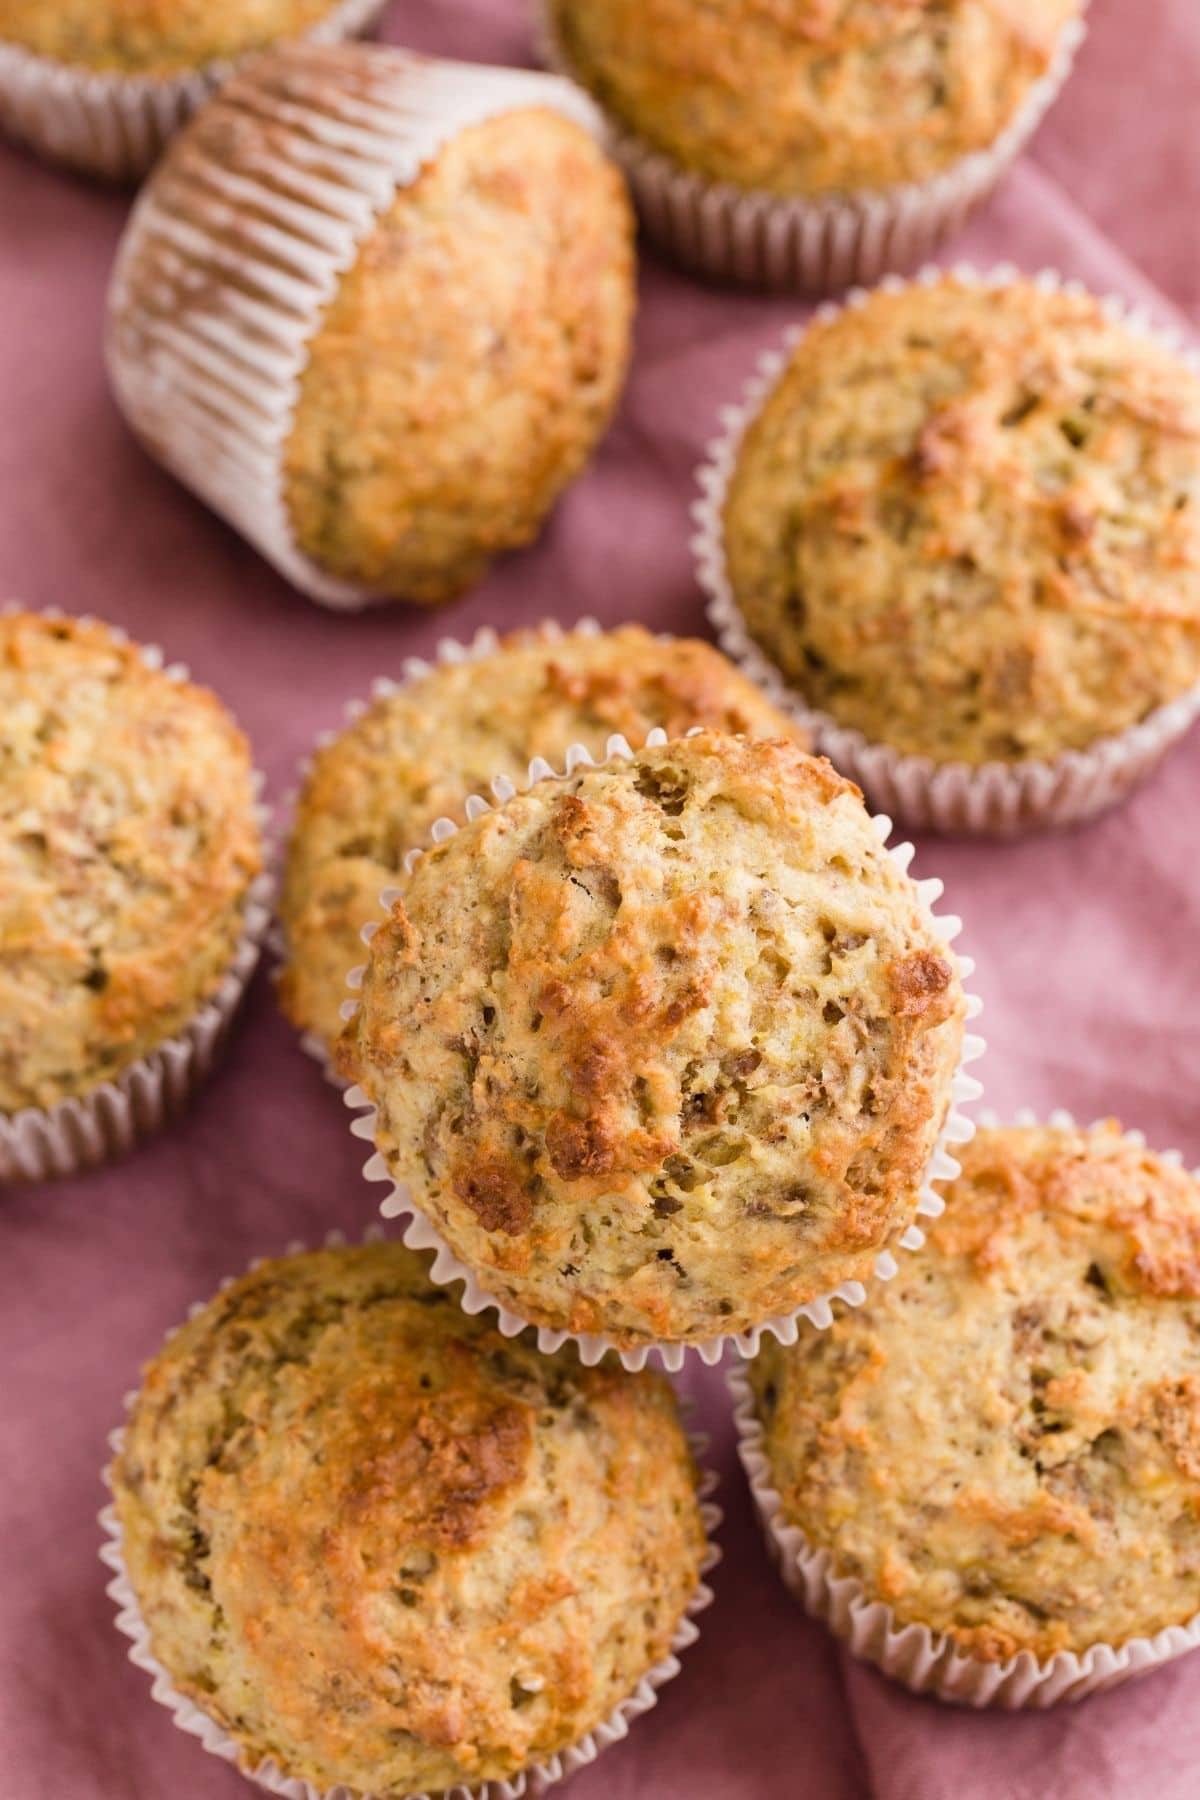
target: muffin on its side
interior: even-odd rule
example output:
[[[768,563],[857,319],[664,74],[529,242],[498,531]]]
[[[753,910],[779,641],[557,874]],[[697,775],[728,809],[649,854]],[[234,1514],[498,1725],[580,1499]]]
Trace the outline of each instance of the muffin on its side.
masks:
[[[634,301],[632,213],[619,175],[596,143],[594,109],[564,81],[532,72],[435,62],[388,49],[292,47],[258,58],[188,127],[146,189],[123,242],[110,299],[110,365],[119,400],[146,446],[250,538],[304,592],[338,606],[385,598],[440,605],[471,588],[500,553],[529,543],[606,428],[625,376]],[[328,144],[352,132],[356,156],[330,160]],[[242,205],[212,204],[235,180]]]
[[[379,916],[379,898],[409,850],[423,846],[433,821],[446,815],[461,824],[468,795],[489,793],[495,775],[523,785],[533,756],[559,758],[577,740],[599,756],[612,733],[638,744],[657,726],[678,737],[699,724],[748,735],[790,737],[806,746],[806,736],[715,649],[699,641],[655,637],[636,625],[610,631],[520,631],[502,639],[489,654],[442,662],[426,674],[378,697],[337,739],[318,751],[303,786],[290,839],[281,908],[289,955],[280,982],[280,999],[292,1022],[330,1046],[340,1031],[347,973],[363,960],[362,926]]]
[[[182,1031],[226,977],[245,928],[251,885],[262,866],[249,745],[214,695],[146,664],[142,651],[101,623],[22,612],[0,614],[0,1115],[88,1094]]]
[[[939,764],[1048,761],[1125,731],[1200,681],[1200,376],[1087,295],[1019,279],[995,284],[948,277],[879,292],[808,329],[743,436],[723,509],[724,550],[730,588],[751,635],[808,703],[871,741]]]
[[[568,1749],[607,1718],[666,1657],[697,1591],[706,1548],[695,1469],[670,1385],[659,1375],[632,1376],[611,1364],[587,1370],[569,1349],[549,1358],[464,1314],[448,1292],[430,1285],[423,1260],[395,1243],[293,1255],[262,1265],[222,1292],[174,1335],[148,1368],[111,1474],[125,1570],[154,1653],[175,1686],[230,1734],[248,1773],[271,1757],[285,1777],[382,1798],[502,1780]]]
[[[981,1130],[962,1155],[963,1168],[923,1249],[903,1261],[898,1276],[823,1334],[803,1329],[794,1347],[769,1345],[747,1369],[783,1519],[832,1558],[832,1577],[853,1577],[903,1625],[920,1623],[978,1662],[999,1663],[1025,1650],[1040,1660],[1153,1635],[1200,1613],[1200,1182],[1105,1123],[1088,1129],[1046,1127]]]
[[[277,42],[302,39],[331,42],[369,30],[386,0],[0,0],[0,126],[43,155],[91,174],[124,181],[145,173],[170,137],[228,76],[232,64]]]
[[[787,6],[752,0],[548,0],[556,35],[572,71],[622,125],[682,166],[716,181],[779,195],[817,196],[923,180],[995,142],[1049,66],[1062,31],[1081,14],[1080,0],[1012,0],[1002,8],[982,0],[793,0]]]
[[[702,1343],[755,1328],[873,1272],[879,1252],[912,1222],[933,1146],[950,1110],[966,1011],[956,964],[910,881],[881,845],[856,789],[791,743],[703,733],[537,785],[434,846],[399,881],[400,896],[371,941],[360,1005],[338,1044],[342,1067],[375,1105],[375,1142],[395,1178],[488,1293],[527,1321],[576,1334],[601,1333],[625,1351],[655,1343]]]

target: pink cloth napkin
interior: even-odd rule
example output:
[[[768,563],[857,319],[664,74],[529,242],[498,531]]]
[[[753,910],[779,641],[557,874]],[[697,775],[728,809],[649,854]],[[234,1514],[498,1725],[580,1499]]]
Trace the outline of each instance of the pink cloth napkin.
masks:
[[[434,618],[401,609],[339,619],[304,602],[134,446],[107,396],[100,352],[102,294],[127,203],[0,148],[0,577],[5,593],[104,616],[163,646],[226,696],[250,732],[277,802],[317,730],[340,722],[344,702],[444,634],[587,613],[688,632],[705,629],[686,549],[693,470],[717,413],[798,307],[694,286],[645,258],[636,368],[618,423],[535,550],[510,561],[466,602]],[[227,1063],[183,1124],[121,1165],[82,1180],[0,1196],[0,1800],[50,1794],[65,1800],[235,1800],[249,1789],[171,1725],[115,1634],[96,1547],[105,1440],[141,1362],[186,1308],[254,1256],[369,1222],[375,1203],[341,1107],[284,1025],[260,976]],[[1098,1800],[1192,1800],[1200,1790],[1200,1656],[1083,1706],[1039,1717],[975,1716],[916,1700],[850,1660],[790,1602],[770,1572],[750,1518],[719,1374],[688,1373],[721,1470],[725,1557],[701,1641],[653,1714],[570,1788],[572,1800],[763,1800],[798,1792],[823,1800]],[[979,1070],[994,1108],[1069,1106],[1084,1118],[1114,1112],[1200,1163],[1200,960],[1196,955],[1200,731],[1127,806],[1093,828],[1010,847],[922,842],[917,871],[945,877],[948,908],[964,914],[991,1051]],[[1060,270],[1150,304],[1163,318],[1200,314],[1195,218],[1200,201],[1200,21],[1192,0],[1093,0],[1092,35],[1071,85],[1019,169],[950,255]],[[385,31],[395,41],[472,58],[526,62],[530,39],[519,0],[396,0]]]

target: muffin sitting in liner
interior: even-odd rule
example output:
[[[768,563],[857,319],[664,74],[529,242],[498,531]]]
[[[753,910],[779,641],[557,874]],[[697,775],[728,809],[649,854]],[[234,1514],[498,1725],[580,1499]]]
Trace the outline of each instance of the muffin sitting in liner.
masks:
[[[303,1253],[263,1264],[223,1291],[176,1333],[147,1369],[111,1473],[123,1565],[153,1654],[175,1687],[233,1739],[241,1765],[350,1795],[404,1796],[516,1778],[577,1745],[645,1687],[668,1678],[672,1645],[689,1639],[706,1547],[696,1472],[669,1383],[661,1376],[582,1366],[570,1349],[550,1358],[462,1313],[448,1292],[430,1285],[423,1260],[396,1244]]]
[[[1052,1127],[983,1129],[962,1153],[962,1167],[924,1249],[903,1260],[897,1276],[822,1334],[803,1328],[793,1347],[770,1344],[746,1369],[760,1419],[768,1483],[780,1500],[779,1524],[799,1527],[810,1555],[828,1552],[831,1580],[851,1576],[889,1614],[889,1637],[857,1645],[889,1668],[904,1655],[895,1635],[914,1623],[934,1634],[933,1657],[924,1685],[938,1689],[954,1653],[978,1664],[1000,1664],[1026,1651],[1043,1664],[1063,1652],[1082,1659],[1098,1645],[1120,1648],[1195,1619],[1200,1609],[1200,1182],[1108,1123],[1086,1130]],[[959,1663],[957,1697],[978,1697]],[[1080,1692],[1088,1686],[1071,1664],[1067,1673]]]
[[[717,651],[701,641],[657,638],[635,625],[605,633],[583,628],[564,634],[554,627],[480,639],[465,653],[381,691],[363,713],[317,755],[305,779],[289,844],[281,909],[289,955],[280,983],[280,998],[291,1020],[328,1047],[340,1032],[348,972],[363,960],[360,931],[379,914],[379,896],[400,868],[404,853],[423,844],[435,819],[448,816],[461,824],[468,795],[486,792],[497,775],[523,785],[534,756],[582,741],[599,754],[612,733],[640,743],[655,726],[677,736],[699,724],[759,736],[790,736],[806,744],[805,734]]]
[[[603,1336],[625,1350],[660,1340],[692,1344],[759,1326],[872,1271],[879,1253],[912,1222],[929,1160],[950,1109],[966,1014],[957,965],[912,883],[882,845],[856,789],[792,743],[702,733],[533,787],[439,843],[402,875],[390,916],[372,937],[359,1008],[338,1046],[342,1065],[376,1107],[375,1139],[390,1172],[490,1296],[541,1327]]]
[[[748,635],[814,714],[821,747],[870,787],[873,745],[895,758],[925,758],[927,779],[945,766],[1006,765],[1019,785],[1022,764],[1056,765],[1123,735],[1200,684],[1200,375],[1084,292],[999,275],[986,281],[949,276],[877,292],[806,330],[737,446],[718,527],[729,595]],[[1111,763],[1108,780],[1080,790],[1077,807],[1092,811],[1128,786],[1144,763],[1134,743]],[[1018,822],[1035,823],[1054,788],[1030,785]],[[927,792],[916,808],[938,813]]]
[[[214,695],[175,677],[109,627],[93,621],[16,611],[0,615],[0,1099],[0,1175],[19,1150],[4,1124],[69,1100],[85,1108],[99,1089],[127,1074],[184,1032],[227,980],[247,928],[261,856],[250,755],[245,738]]]
[[[595,144],[590,105],[565,82],[537,73],[435,62],[378,47],[290,48],[262,57],[226,87],[175,144],[137,206],[121,250],[110,298],[109,360],[118,399],[147,447],[232,522],[302,590],[331,604],[360,605],[372,597],[443,603],[472,587],[499,553],[532,541],[562,490],[584,465],[610,418],[625,374],[634,299],[631,213],[620,177]]]
[[[605,110],[648,228],[677,257],[710,273],[780,286],[831,287],[868,279],[926,253],[990,188],[1038,122],[1064,78],[1080,36],[1083,0],[690,0],[541,0],[551,59],[587,87]]]
[[[274,43],[303,37],[327,42],[361,33],[374,22],[387,0],[0,0],[0,125],[43,154],[94,174],[123,180],[144,173],[173,132],[229,74],[235,62]]]

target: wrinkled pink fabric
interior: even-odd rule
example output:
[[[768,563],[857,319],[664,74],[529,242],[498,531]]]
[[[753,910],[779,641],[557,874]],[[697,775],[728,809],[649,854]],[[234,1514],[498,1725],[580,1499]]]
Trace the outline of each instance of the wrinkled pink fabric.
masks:
[[[107,394],[100,356],[101,295],[127,202],[0,150],[0,593],[102,615],[163,646],[226,696],[250,732],[277,802],[318,729],[339,723],[344,702],[443,634],[588,613],[688,632],[705,628],[686,549],[693,469],[720,407],[798,307],[694,286],[646,257],[635,369],[619,422],[535,549],[508,562],[466,602],[435,618],[399,609],[340,619],[303,601],[130,441]],[[340,1226],[357,1233],[376,1205],[342,1109],[279,1017],[261,975],[225,1066],[181,1125],[119,1166],[80,1180],[0,1196],[0,1800],[236,1800],[245,1784],[173,1727],[115,1634],[96,1547],[105,1440],[140,1364],[189,1304],[251,1258]],[[826,1800],[1098,1800],[1193,1800],[1200,1791],[1200,1656],[1111,1695],[1042,1717],[975,1716],[915,1699],[849,1659],[796,1609],[772,1576],[753,1527],[717,1373],[688,1374],[714,1442],[727,1516],[717,1602],[659,1709],[570,1789],[572,1800],[768,1800],[792,1792]],[[1200,959],[1196,956],[1200,731],[1129,804],[1096,826],[1011,847],[922,842],[917,869],[945,877],[948,907],[964,915],[991,1050],[979,1070],[994,1108],[1067,1106],[1086,1118],[1113,1112],[1200,1162]],[[1200,22],[1193,0],[1093,0],[1091,37],[1070,87],[1004,190],[948,254],[1060,270],[1147,303],[1163,318],[1199,318]],[[396,0],[385,35],[430,50],[518,63],[530,57],[521,0]]]

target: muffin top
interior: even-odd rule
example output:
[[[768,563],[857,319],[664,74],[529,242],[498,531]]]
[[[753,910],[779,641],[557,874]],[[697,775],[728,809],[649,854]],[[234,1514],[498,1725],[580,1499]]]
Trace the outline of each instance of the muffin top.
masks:
[[[456,134],[371,228],[314,333],[284,456],[284,499],[297,544],[324,571],[387,596],[433,605],[453,598],[478,581],[496,554],[529,543],[561,491],[582,466],[610,418],[625,374],[634,301],[631,211],[621,178],[586,130],[550,105],[513,109]],[[347,86],[420,82],[410,58],[395,66],[355,46],[323,54],[318,75],[344,92]],[[286,80],[295,58],[254,70],[254,82]],[[198,132],[215,144],[225,122],[215,118]]]
[[[524,1339],[505,1340],[428,1281],[425,1261],[395,1243],[287,1256],[258,1266],[182,1327],[148,1368],[112,1476],[126,1565],[156,1655],[174,1683],[235,1738],[247,1769],[272,1755],[287,1776],[382,1798],[504,1778],[569,1746],[607,1716],[663,1656],[698,1585],[705,1542],[693,1464],[669,1383],[658,1374],[629,1375],[611,1362],[586,1370],[570,1349],[545,1358]]]
[[[909,881],[881,846],[856,788],[791,743],[703,733],[533,789],[478,819],[419,859],[372,943],[360,1006],[339,1044],[344,1072],[359,1080],[378,1109],[376,1141],[394,1174],[488,1291],[540,1326],[607,1334],[624,1349],[660,1339],[695,1342],[752,1327],[871,1272],[877,1252],[912,1218],[924,1169],[947,1111],[965,1013],[957,970]]]
[[[503,638],[490,656],[441,665],[397,691],[380,695],[359,719],[317,754],[301,794],[289,847],[281,910],[290,949],[280,984],[281,1000],[292,1022],[331,1043],[339,1032],[348,971],[364,960],[360,928],[378,915],[380,893],[394,877],[407,850],[422,846],[434,821],[445,815],[461,824],[468,795],[489,793],[493,775],[524,785],[532,757],[541,754],[558,761],[576,740],[600,756],[611,733],[640,744],[655,726],[675,737],[700,724],[747,735],[803,737],[798,729],[716,650],[701,641],[659,638],[634,625],[607,632],[520,631]]]
[[[179,1032],[218,986],[241,938],[247,890],[261,863],[248,744],[214,694],[148,666],[141,651],[101,623],[17,611],[0,615],[0,1110],[11,1112],[84,1093]]]
[[[1023,281],[990,288],[948,277],[896,291],[881,291],[807,331],[743,440],[724,511],[724,537],[729,579],[750,631],[807,700],[871,739],[938,761],[1046,760],[1126,730],[1200,679],[1200,378],[1185,364],[1118,321],[1095,298]]]
[[[963,1169],[922,1251],[903,1259],[898,1275],[824,1334],[803,1328],[794,1348],[769,1345],[748,1369],[785,1518],[903,1622],[922,1622],[973,1656],[999,1662],[1025,1649],[1039,1658],[1155,1633],[1200,1612],[1200,1182],[1126,1139],[1112,1121],[1087,1130],[1046,1128],[982,1130],[962,1154]]]
[[[710,179],[783,195],[812,196],[924,180],[996,140],[1049,67],[1062,30],[1082,12],[1081,0],[550,0],[554,33],[570,68],[624,127],[678,163]]]
[[[281,39],[301,35],[332,13],[339,0],[0,0],[0,41],[12,42],[38,55],[69,65],[127,75],[169,75],[242,55]]]

